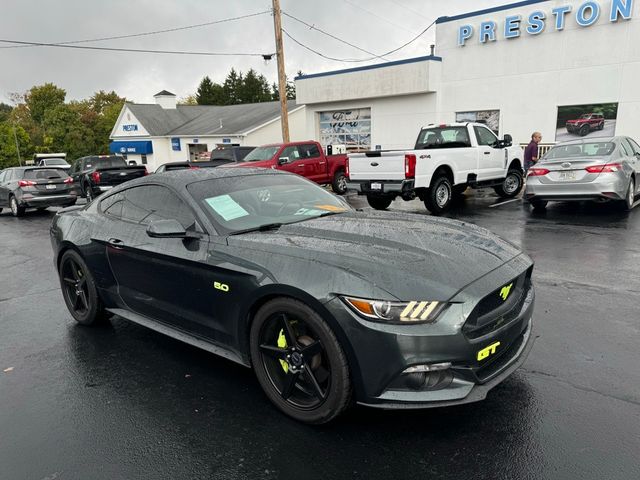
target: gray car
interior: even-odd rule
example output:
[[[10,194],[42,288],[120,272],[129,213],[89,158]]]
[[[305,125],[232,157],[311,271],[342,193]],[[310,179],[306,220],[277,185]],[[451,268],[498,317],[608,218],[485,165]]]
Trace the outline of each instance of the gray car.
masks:
[[[630,210],[633,206],[638,189],[640,174],[640,146],[631,138],[620,136],[594,139],[572,141],[559,144],[550,149],[538,163],[528,171],[524,198],[532,204],[535,209],[544,209],[549,201],[584,201],[588,200],[600,202],[617,201],[624,210]]]

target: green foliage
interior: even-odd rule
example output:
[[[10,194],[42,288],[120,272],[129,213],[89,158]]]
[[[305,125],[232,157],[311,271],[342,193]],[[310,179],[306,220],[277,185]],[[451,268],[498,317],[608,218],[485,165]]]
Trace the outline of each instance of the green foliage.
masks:
[[[66,91],[57,87],[51,83],[47,83],[43,85],[32,87],[25,95],[25,102],[33,120],[37,124],[42,125],[47,111],[52,109],[59,105],[64,103],[66,96]]]
[[[6,121],[0,124],[0,170],[11,166],[15,166],[19,165],[17,149],[16,148],[16,137],[17,139],[21,157],[24,163],[25,156],[32,154],[29,150],[30,140],[28,134],[22,127],[13,125]]]
[[[289,80],[288,77],[285,77],[286,81],[286,87],[287,99],[291,100],[295,100],[296,96],[295,82]],[[279,91],[278,84],[274,82],[272,85],[272,100],[279,100]],[[298,76],[302,75],[302,71],[298,71]]]
[[[224,105],[224,97],[223,88],[220,84],[213,83],[209,77],[205,76],[202,80],[195,95],[196,102],[200,105]]]
[[[2,122],[6,121],[9,117],[9,116],[13,109],[11,106],[4,103],[0,103],[0,122]]]
[[[278,99],[277,87],[275,84],[271,86],[264,76],[251,69],[245,74],[238,72],[232,68],[222,84],[215,83],[207,75],[202,79],[195,94],[195,99],[198,105],[230,105],[273,101]],[[292,81],[287,84],[287,92],[288,98],[295,98],[295,87]],[[183,101],[182,104],[188,104]]]

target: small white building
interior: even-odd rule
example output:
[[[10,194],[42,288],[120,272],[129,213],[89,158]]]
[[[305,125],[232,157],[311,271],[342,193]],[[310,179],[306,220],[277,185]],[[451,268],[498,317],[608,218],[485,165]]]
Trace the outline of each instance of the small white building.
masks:
[[[155,95],[156,104],[145,104],[125,103],[111,134],[110,151],[147,166],[148,170],[153,171],[162,163],[193,160],[201,152],[211,151],[220,145],[258,146],[263,144],[281,141],[280,102],[270,102],[225,106],[205,106],[177,105],[176,96],[170,92],[162,91]],[[297,105],[295,101],[288,101],[290,136],[292,140],[305,140],[304,115],[304,106]]]
[[[432,123],[445,123],[457,121],[484,121],[500,135],[510,133],[516,142],[527,143],[533,130],[543,133],[543,143],[553,143],[583,136],[626,135],[640,139],[640,0],[525,0],[502,6],[438,19],[436,23],[436,49],[431,55],[375,65],[307,75],[296,78],[297,102],[306,105],[306,137],[318,139],[322,144],[343,143],[352,148],[383,149],[411,147],[414,143],[420,127]],[[585,121],[592,112],[604,116],[605,120],[572,132],[567,131],[566,122],[584,117]]]

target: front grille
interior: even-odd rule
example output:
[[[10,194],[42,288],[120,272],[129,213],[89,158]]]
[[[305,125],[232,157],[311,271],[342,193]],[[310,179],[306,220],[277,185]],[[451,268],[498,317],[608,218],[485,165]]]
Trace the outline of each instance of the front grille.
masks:
[[[501,371],[513,358],[517,353],[521,347],[525,339],[526,331],[525,331],[514,340],[507,350],[504,351],[500,356],[490,363],[479,368],[475,373],[480,382],[484,382],[493,377],[496,373]]]
[[[512,290],[506,300],[501,299],[500,293],[503,287],[498,288],[480,301],[469,317],[462,329],[465,336],[470,339],[475,339],[488,334],[507,324],[518,317],[525,304],[530,303],[533,296],[533,291],[531,279],[532,267],[518,277],[507,283],[513,283]]]

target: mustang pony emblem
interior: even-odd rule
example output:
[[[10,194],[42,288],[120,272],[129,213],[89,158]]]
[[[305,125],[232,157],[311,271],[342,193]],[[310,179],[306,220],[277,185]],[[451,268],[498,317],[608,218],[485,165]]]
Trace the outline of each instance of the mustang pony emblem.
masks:
[[[503,287],[502,288],[499,294],[499,295],[505,302],[511,291],[513,284],[513,282]]]

